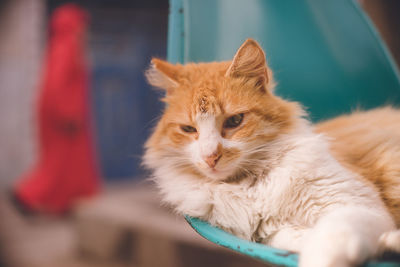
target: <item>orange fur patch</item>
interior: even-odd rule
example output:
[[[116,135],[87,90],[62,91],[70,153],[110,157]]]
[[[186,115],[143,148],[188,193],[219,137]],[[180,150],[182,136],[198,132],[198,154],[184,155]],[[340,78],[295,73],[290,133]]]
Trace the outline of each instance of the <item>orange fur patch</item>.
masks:
[[[360,175],[374,186],[379,193],[395,220],[398,227],[400,226],[400,111],[390,108],[383,108],[365,112],[357,112],[351,115],[344,116],[325,122],[321,123],[316,126],[316,131],[323,133],[332,138],[331,142],[331,150],[335,157],[344,165]]]

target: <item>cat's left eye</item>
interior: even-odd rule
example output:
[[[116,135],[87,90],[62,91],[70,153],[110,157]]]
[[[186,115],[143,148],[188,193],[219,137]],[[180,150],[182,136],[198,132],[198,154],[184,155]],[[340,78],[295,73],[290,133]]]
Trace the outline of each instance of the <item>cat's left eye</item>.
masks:
[[[224,128],[234,128],[240,125],[243,120],[244,114],[242,113],[229,117],[224,123]]]

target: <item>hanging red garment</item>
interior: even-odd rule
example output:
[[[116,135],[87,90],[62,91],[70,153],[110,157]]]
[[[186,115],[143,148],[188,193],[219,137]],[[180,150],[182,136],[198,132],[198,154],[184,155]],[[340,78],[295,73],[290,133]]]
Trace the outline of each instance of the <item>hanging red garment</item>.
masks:
[[[72,4],[67,4],[54,11],[50,23],[50,36],[47,49],[47,54],[44,69],[44,76],[38,104],[39,142],[39,161],[36,167],[21,179],[14,192],[18,201],[30,210],[51,213],[61,213],[67,211],[77,199],[93,195],[99,191],[99,174],[95,158],[93,139],[91,135],[89,88],[88,73],[84,49],[88,18],[87,13],[77,6]]]

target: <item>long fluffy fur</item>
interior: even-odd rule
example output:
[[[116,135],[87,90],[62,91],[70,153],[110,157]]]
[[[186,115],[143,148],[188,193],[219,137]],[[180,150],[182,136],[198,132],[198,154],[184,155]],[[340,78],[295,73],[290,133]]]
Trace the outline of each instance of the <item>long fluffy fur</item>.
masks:
[[[400,221],[400,165],[397,161],[400,151],[400,111],[389,108],[343,117],[317,125],[315,129],[304,117],[304,113],[298,104],[285,101],[272,94],[273,81],[270,69],[266,66],[263,51],[255,41],[249,40],[243,44],[232,62],[179,65],[179,71],[171,68],[167,73],[174,73],[175,89],[166,96],[167,107],[153,134],[146,144],[145,165],[153,171],[153,176],[166,202],[172,205],[178,213],[186,214],[203,219],[242,238],[294,251],[300,252],[300,266],[312,267],[335,266],[350,266],[360,263],[387,248],[400,250],[400,235],[396,228]],[[224,119],[238,113],[245,114],[242,124],[234,129],[224,129]],[[222,154],[214,170],[210,170],[203,158],[216,152]],[[198,130],[189,134],[182,131],[180,125],[192,125]],[[254,69],[253,74],[251,62],[256,62]]]

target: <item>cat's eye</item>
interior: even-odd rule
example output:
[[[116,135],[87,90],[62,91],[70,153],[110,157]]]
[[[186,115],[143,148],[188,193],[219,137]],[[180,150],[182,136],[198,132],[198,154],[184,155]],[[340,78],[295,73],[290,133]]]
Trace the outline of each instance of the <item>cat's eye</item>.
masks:
[[[229,117],[224,123],[224,128],[234,128],[240,125],[243,120],[244,114],[242,113]]]
[[[183,125],[180,127],[182,131],[189,133],[193,133],[197,132],[196,128],[193,127],[188,125]]]

